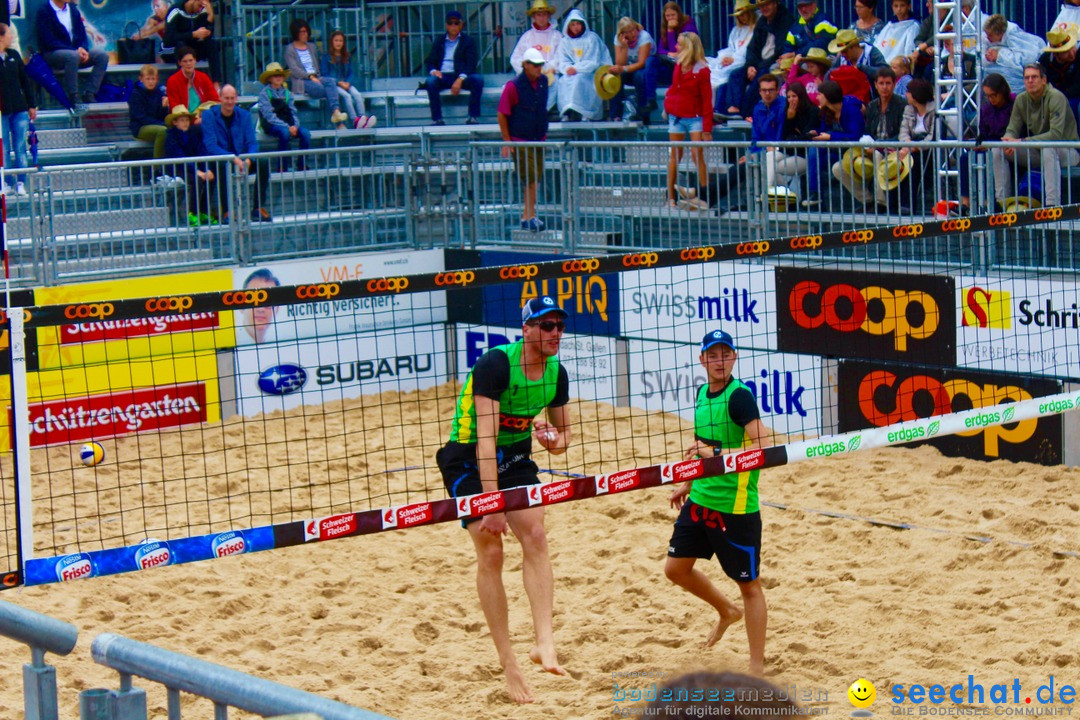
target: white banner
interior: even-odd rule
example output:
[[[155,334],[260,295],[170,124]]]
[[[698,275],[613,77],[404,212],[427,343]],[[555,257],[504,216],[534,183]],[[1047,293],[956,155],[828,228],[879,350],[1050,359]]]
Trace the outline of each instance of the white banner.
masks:
[[[1069,378],[1080,378],[1080,289],[1076,284],[1041,280],[1009,279],[962,276],[956,278],[958,315],[957,342],[958,366],[1030,374],[1041,374]]]
[[[431,387],[447,380],[445,331],[443,325],[432,325],[376,335],[364,334],[266,344],[236,350],[237,393],[238,411],[244,415],[252,415],[391,391],[411,391]]]
[[[738,346],[765,349],[776,349],[776,309],[774,269],[770,266],[751,266],[744,263],[721,262],[625,272],[619,275],[619,284],[622,334],[626,337],[696,343],[709,331],[720,327],[732,334]]]
[[[569,375],[571,397],[605,402],[614,404],[616,389],[615,359],[616,341],[608,337],[565,334],[562,339],[558,357]],[[488,349],[520,339],[522,329],[485,326],[458,325],[457,346],[459,379],[463,381],[474,364]]]
[[[795,354],[741,351],[733,374],[749,386],[756,398],[763,423],[774,431],[785,434],[803,434],[814,436],[820,434],[822,418],[821,405],[821,357]],[[699,344],[674,344],[633,340],[628,343],[630,405],[648,410],[675,413],[688,420],[693,420],[697,389],[707,382],[707,375],[699,364]]]
[[[365,278],[381,278],[444,271],[444,254],[441,249],[392,253],[370,253],[278,262],[233,270],[233,284],[236,289],[290,285],[310,285],[305,291],[326,300],[279,307],[260,307],[237,311],[236,334],[238,346],[304,338],[324,337],[446,321],[445,291],[339,300],[334,297],[334,283]]]

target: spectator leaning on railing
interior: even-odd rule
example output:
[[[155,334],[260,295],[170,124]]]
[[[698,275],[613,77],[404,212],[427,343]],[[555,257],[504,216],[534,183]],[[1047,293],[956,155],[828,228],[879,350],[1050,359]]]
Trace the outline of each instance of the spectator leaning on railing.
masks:
[[[63,71],[61,84],[70,102],[93,103],[102,83],[109,60],[108,53],[91,47],[81,13],[69,0],[47,0],[39,7],[36,18],[36,26],[38,37],[38,48],[46,62],[54,69]],[[80,96],[78,88],[78,68],[92,66],[91,75]]]
[[[425,66],[428,73],[424,85],[428,95],[433,125],[446,125],[443,119],[440,92],[448,88],[455,97],[463,89],[469,91],[469,100],[467,124],[477,124],[479,120],[484,82],[483,77],[476,72],[479,56],[475,39],[462,32],[463,16],[458,10],[450,10],[445,17],[445,33],[436,38],[425,61]]]
[[[8,148],[13,152],[12,168],[22,168],[26,166],[26,141],[28,125],[37,115],[34,91],[20,54],[10,47],[13,35],[8,25],[0,23],[0,117],[4,157],[0,158],[6,166]],[[13,177],[12,186],[15,195],[27,195],[25,173]]]
[[[270,222],[272,218],[266,206],[269,188],[269,164],[264,160],[241,159],[239,155],[253,155],[258,153],[254,120],[248,111],[237,106],[238,96],[236,88],[231,85],[224,85],[221,90],[220,105],[213,106],[202,113],[202,124],[203,140],[208,153],[212,155],[230,156],[237,172],[250,175],[254,161],[256,200],[256,204],[251,213],[252,221]],[[226,223],[230,219],[227,213],[223,213]],[[219,183],[219,188],[225,187],[225,183]]]

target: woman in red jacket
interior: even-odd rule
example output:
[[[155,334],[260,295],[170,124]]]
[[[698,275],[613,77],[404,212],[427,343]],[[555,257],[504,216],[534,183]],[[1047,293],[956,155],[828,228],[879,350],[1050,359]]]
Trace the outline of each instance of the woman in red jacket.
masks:
[[[692,32],[683,32],[678,37],[676,65],[672,83],[665,96],[664,108],[668,116],[669,139],[673,142],[683,142],[688,133],[691,141],[710,141],[713,121],[713,96],[708,65],[705,60],[705,53],[699,36]],[[682,156],[682,148],[672,147],[669,160],[667,177],[668,205],[676,207],[675,195],[678,166]],[[704,148],[699,146],[691,149],[691,154],[697,168],[698,188],[705,188],[708,183],[708,172],[705,161]],[[698,197],[684,197],[678,206],[687,209],[707,209],[709,204],[700,198],[705,195],[704,190],[699,190]]]
[[[193,49],[185,47],[178,49],[176,54],[179,70],[170,77],[166,84],[166,91],[169,107],[181,105],[187,108],[190,112],[195,113],[199,110],[199,106],[208,101],[219,102],[219,96],[214,84],[208,75],[196,69],[196,55]],[[195,123],[201,122],[201,118],[197,117]]]

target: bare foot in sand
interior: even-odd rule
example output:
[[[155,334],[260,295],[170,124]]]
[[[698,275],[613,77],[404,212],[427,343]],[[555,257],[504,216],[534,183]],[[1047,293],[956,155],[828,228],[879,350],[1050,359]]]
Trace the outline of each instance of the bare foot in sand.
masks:
[[[556,654],[554,648],[546,648],[543,652],[538,646],[531,649],[529,655],[531,661],[541,666],[545,671],[557,675],[564,676],[568,673],[558,663]]]
[[[749,673],[757,677],[764,677],[765,673],[764,664],[751,662],[749,669]]]
[[[721,612],[716,626],[706,640],[705,647],[710,647],[716,644],[723,636],[727,628],[742,618],[744,613],[735,606],[733,604],[727,613]]]
[[[533,703],[533,697],[530,689],[520,669],[515,663],[513,666],[505,668],[504,672],[506,677],[508,691],[511,698],[517,704]]]

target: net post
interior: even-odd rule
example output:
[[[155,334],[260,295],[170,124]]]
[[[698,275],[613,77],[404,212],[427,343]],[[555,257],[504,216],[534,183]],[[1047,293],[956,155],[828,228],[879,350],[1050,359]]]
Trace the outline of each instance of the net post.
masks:
[[[30,438],[27,385],[25,330],[25,316],[23,308],[9,308],[11,368],[11,404],[12,412],[11,423],[14,442],[12,443],[13,463],[15,470],[16,532],[18,539],[18,560],[20,572],[24,569],[26,561],[32,558],[34,550],[30,458]]]

